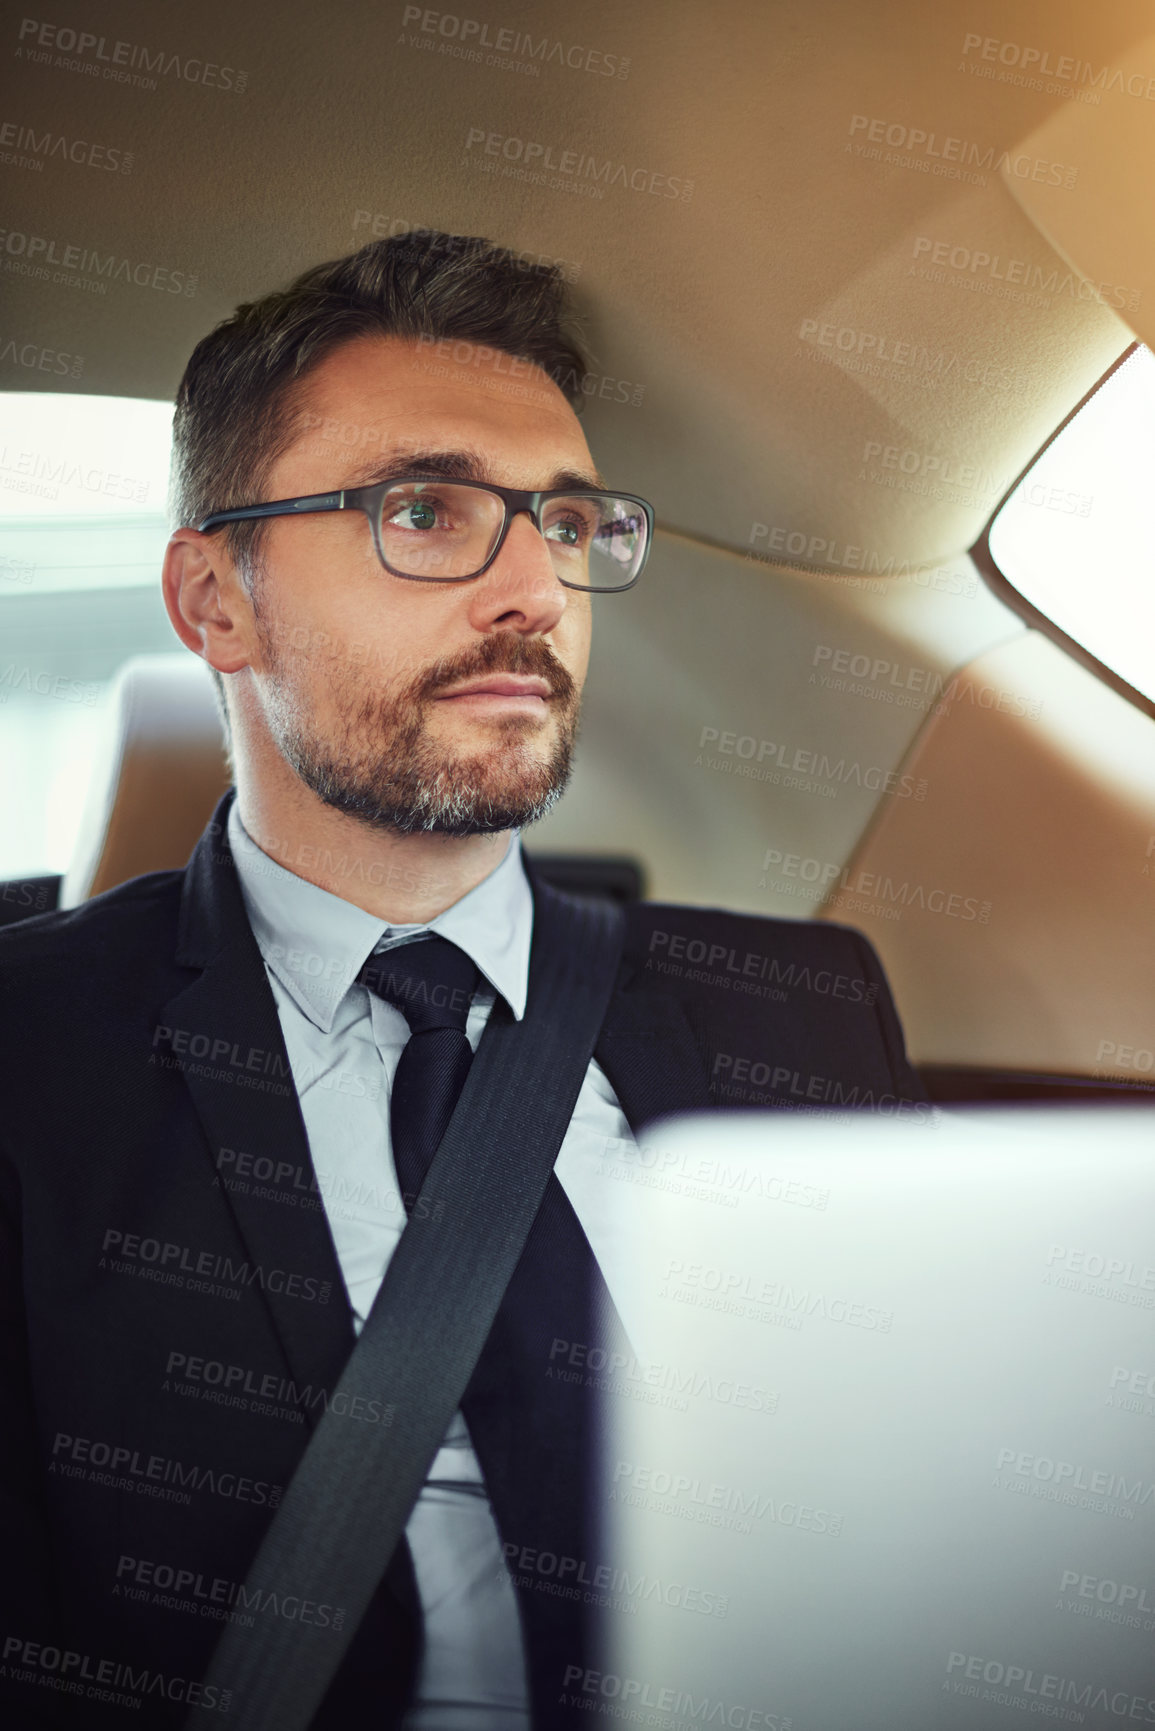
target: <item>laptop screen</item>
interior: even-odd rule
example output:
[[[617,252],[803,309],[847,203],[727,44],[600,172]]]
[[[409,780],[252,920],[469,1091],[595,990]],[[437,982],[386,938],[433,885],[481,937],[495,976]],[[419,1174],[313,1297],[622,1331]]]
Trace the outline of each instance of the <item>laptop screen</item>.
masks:
[[[613,1632],[604,1668],[566,1678],[566,1691],[606,1716],[644,1724],[840,1731],[917,1731],[1021,1727],[1029,1721],[1088,1726],[1155,1725],[1155,1147],[1147,1114],[1126,1109],[1014,1108],[895,1118],[747,1113],[670,1121],[616,1154],[627,1255],[617,1257],[612,1292],[633,1350],[587,1368],[605,1391],[606,1481],[614,1560],[589,1587],[603,1596]]]

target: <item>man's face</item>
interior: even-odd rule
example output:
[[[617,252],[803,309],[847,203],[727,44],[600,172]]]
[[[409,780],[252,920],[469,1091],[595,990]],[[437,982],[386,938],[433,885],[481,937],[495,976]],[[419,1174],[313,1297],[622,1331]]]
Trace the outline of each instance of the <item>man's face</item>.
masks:
[[[465,583],[421,583],[389,574],[378,562],[365,514],[349,511],[270,523],[252,589],[258,651],[250,661],[251,691],[274,743],[299,777],[329,805],[394,834],[423,830],[458,835],[502,831],[534,821],[556,802],[568,779],[589,649],[590,597],[558,583],[546,544],[527,515],[514,518],[499,556],[483,576]],[[291,415],[298,437],[273,466],[263,496],[280,498],[364,485],[399,471],[472,479],[528,489],[599,483],[579,423],[558,389],[536,368],[496,369],[490,353],[454,345],[457,360],[444,361],[439,350],[404,339],[363,337],[338,348],[310,373]]]

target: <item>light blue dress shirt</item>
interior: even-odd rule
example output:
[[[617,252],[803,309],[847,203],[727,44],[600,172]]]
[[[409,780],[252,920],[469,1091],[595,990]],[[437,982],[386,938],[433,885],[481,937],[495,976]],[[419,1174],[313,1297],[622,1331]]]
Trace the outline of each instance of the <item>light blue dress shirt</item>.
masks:
[[[516,834],[500,863],[480,884],[425,925],[392,926],[277,864],[247,836],[234,801],[229,818],[229,837],[249,918],[269,976],[323,1200],[358,1334],[369,1312],[406,1220],[391,1151],[389,1105],[392,1080],[409,1031],[401,1012],[354,982],[368,956],[434,931],[466,950],[483,975],[467,1019],[466,1035],[475,1051],[498,992],[520,1021],[525,1009],[534,908]],[[457,1412],[406,1528],[424,1617],[425,1646],[414,1701],[403,1731],[515,1731],[529,1724],[524,1652],[514,1590],[504,1563],[497,1526],[463,1417]],[[604,1071],[592,1060],[555,1168],[615,1297],[615,1269],[624,1272],[628,1236],[614,1205],[620,1187],[605,1179],[607,1150],[635,1147],[632,1133]]]

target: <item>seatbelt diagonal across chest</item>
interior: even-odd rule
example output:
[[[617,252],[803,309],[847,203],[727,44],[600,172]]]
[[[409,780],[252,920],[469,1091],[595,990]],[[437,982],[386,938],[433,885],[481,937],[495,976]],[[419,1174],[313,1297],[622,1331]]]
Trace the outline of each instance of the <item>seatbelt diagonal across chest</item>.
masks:
[[[525,1016],[519,1024],[501,999],[495,1004],[457,1103],[359,1339],[341,1374],[342,1413],[329,1404],[306,1448],[248,1574],[245,1597],[276,1592],[345,1608],[341,1630],[271,1617],[250,1628],[229,1624],[215,1651],[204,1682],[230,1694],[229,1719],[250,1731],[307,1731],[403,1532],[453,1414],[457,1411],[533,1223],[574,1109],[616,980],[624,936],[624,915],[615,904],[554,894],[537,904]],[[390,1409],[391,1423],[370,1425],[349,1420],[360,1396]],[[194,1708],[185,1721],[189,1731],[210,1724],[206,1709]]]

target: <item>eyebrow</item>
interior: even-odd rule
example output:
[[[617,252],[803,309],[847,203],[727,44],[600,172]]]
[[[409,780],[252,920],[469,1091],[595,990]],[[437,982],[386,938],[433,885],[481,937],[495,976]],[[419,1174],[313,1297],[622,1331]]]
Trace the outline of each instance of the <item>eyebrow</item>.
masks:
[[[346,486],[350,488],[411,476],[423,478],[491,482],[494,478],[487,463],[477,453],[465,450],[450,451],[404,450],[387,457],[380,456],[354,472]],[[565,468],[555,471],[538,491],[550,491],[566,489],[585,490],[605,490],[606,484],[597,472]]]

